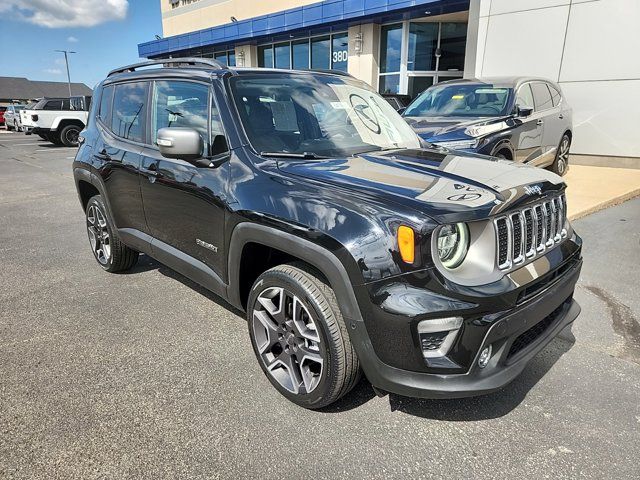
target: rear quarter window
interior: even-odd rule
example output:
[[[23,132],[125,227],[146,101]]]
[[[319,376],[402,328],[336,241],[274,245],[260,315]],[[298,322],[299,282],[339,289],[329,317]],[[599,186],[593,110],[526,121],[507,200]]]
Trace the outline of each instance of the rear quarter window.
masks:
[[[114,86],[108,86],[103,88],[101,92],[100,103],[96,114],[99,119],[104,123],[102,124],[109,126],[111,119],[111,112],[113,100]]]

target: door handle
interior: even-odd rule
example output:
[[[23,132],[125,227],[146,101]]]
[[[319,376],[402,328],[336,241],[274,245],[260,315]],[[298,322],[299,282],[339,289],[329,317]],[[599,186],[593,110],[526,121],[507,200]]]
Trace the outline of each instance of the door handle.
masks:
[[[561,119],[565,118],[564,117],[563,113],[562,115],[561,113],[558,118]]]
[[[140,171],[145,175],[151,178],[152,177],[159,177],[163,175],[158,171],[158,164],[156,163],[152,163],[146,168],[141,168]]]
[[[538,126],[542,126],[544,123],[545,122],[541,119],[538,119],[536,123]]]

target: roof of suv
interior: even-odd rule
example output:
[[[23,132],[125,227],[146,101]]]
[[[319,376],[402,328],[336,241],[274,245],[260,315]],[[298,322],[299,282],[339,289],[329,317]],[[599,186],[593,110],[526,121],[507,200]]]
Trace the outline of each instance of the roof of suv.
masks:
[[[354,78],[347,73],[335,70],[286,70],[273,68],[253,67],[229,67],[216,60],[212,59],[196,58],[188,57],[186,58],[157,59],[126,66],[113,70],[108,74],[107,79],[115,79],[143,77],[160,77],[169,73],[178,75],[183,74],[208,78],[212,74],[221,74],[230,73],[234,75],[252,73],[263,73],[267,72],[280,73],[287,72],[325,74]],[[151,66],[162,66],[161,68],[149,69],[144,68]]]
[[[496,87],[513,88],[517,88],[524,83],[534,81],[540,81],[549,83],[555,86],[557,84],[553,81],[548,79],[537,77],[513,76],[506,76],[502,77],[496,77],[474,78],[459,79],[440,82],[435,85],[476,84],[481,84],[492,85]]]

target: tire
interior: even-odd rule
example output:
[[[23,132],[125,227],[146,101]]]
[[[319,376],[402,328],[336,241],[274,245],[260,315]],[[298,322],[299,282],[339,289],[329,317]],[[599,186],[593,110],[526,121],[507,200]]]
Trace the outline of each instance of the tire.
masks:
[[[94,256],[99,265],[106,271],[113,273],[129,270],[136,264],[139,253],[123,244],[120,239],[107,212],[103,199],[99,194],[91,198],[87,204],[85,216],[89,241]]]
[[[6,129],[7,131],[11,131],[15,128],[13,127],[8,124],[10,123],[6,123]]]
[[[78,146],[78,138],[81,128],[76,125],[66,125],[60,132],[59,138],[62,144],[67,147],[73,147]]]
[[[560,176],[564,176],[568,170],[569,162],[569,154],[571,143],[571,138],[566,132],[561,139],[557,149],[555,158],[552,164],[547,168],[550,170]]]
[[[55,132],[52,132],[47,134],[47,140],[57,146],[63,146],[63,144],[59,135]]]
[[[281,394],[294,403],[307,409],[318,409],[333,403],[346,394],[357,384],[361,374],[358,358],[352,344],[334,292],[315,270],[302,263],[275,266],[260,275],[252,287],[247,304],[247,316],[250,336],[254,352],[263,371],[271,383]]]

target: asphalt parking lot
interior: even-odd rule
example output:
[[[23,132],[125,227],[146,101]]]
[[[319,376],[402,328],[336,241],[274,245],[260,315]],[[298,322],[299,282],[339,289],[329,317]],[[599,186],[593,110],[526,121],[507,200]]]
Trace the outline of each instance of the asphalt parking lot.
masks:
[[[37,137],[4,133],[0,135],[0,478],[328,478],[640,478],[640,300],[640,198],[578,220],[575,224],[585,243],[583,274],[575,295],[583,310],[570,333],[554,340],[515,382],[493,395],[462,400],[432,401],[389,396],[378,399],[364,379],[350,395],[329,410],[316,412],[299,409],[278,394],[263,375],[252,352],[244,319],[227,305],[188,280],[145,257],[130,274],[112,275],[98,268],[88,246],[83,215],[75,191],[70,167],[75,149],[55,147]]]

